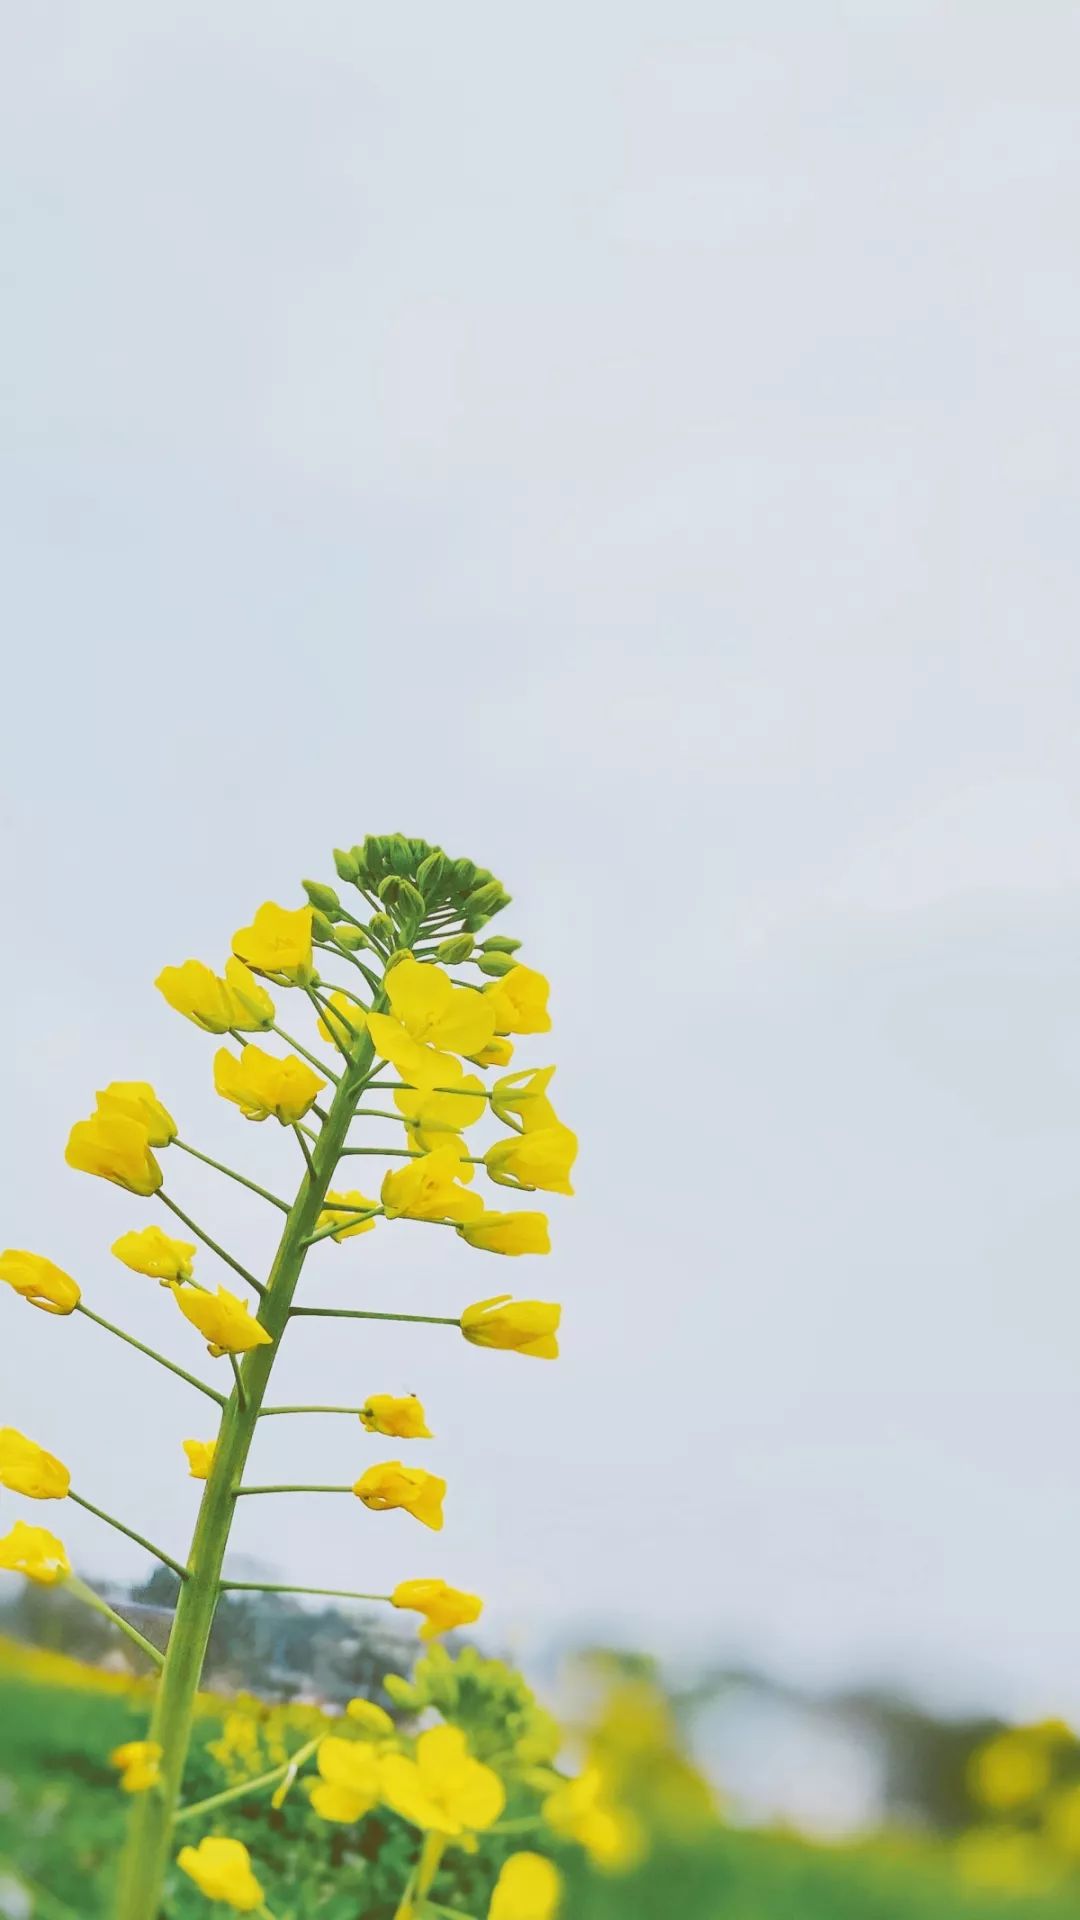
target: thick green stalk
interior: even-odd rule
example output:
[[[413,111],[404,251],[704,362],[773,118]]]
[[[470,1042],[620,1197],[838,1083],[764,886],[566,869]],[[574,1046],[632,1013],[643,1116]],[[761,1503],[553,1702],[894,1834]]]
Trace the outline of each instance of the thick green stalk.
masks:
[[[195,1699],[221,1589],[221,1572],[235,1509],[235,1489],[239,1485],[314,1226],[333,1175],[374,1054],[366,1034],[358,1044],[355,1058],[342,1077],[284,1228],[258,1315],[274,1342],[246,1354],[242,1365],[243,1399],[235,1390],[225,1407],[212,1466],[203,1497],[189,1555],[189,1575],[182,1588],[149,1734],[164,1749],[159,1789],[140,1796],[133,1810],[120,1876],[115,1920],[158,1920],[164,1877],[170,1854],[172,1826],[189,1745]]]

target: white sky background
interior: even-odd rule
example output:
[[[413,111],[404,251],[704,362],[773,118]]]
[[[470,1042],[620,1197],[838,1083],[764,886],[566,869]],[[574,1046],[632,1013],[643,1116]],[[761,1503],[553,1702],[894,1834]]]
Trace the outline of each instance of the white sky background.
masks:
[[[439,1437],[424,1458],[451,1481],[443,1536],[333,1500],[246,1502],[236,1544],[302,1581],[369,1587],[432,1572],[487,1593],[493,1629],[525,1646],[580,1627],[712,1655],[746,1654],[805,1677],[893,1676],[940,1700],[1079,1712],[1080,1030],[1076,532],[1080,17],[1057,4],[548,6],[106,5],[16,9],[3,52],[2,579],[10,646],[3,756],[4,1243],[43,1250],[79,1276],[90,1304],[196,1366],[202,1349],[165,1296],[112,1261],[109,1242],[156,1210],[64,1168],[65,1134],[110,1077],[151,1077],[196,1143],[283,1187],[297,1175],[291,1137],[246,1125],[210,1091],[211,1042],[168,1011],[151,984],[162,963],[224,957],[230,931],[366,831],[403,828],[491,865],[517,897],[504,922],[555,980],[556,1033],[520,1057],[559,1060],[559,1107],[582,1135],[578,1201],[552,1200],[554,1257],[496,1265],[444,1235],[388,1229],[312,1258],[306,1299],[442,1312],[505,1286],[565,1300],[565,1357],[556,1368],[473,1351],[441,1330],[296,1328],[274,1397],[350,1400],[380,1388],[421,1390]],[[209,1429],[196,1397],[79,1319],[61,1322],[0,1301],[1,1414],[73,1463],[79,1488],[177,1549],[196,1512],[178,1441]],[[349,1480],[379,1454],[345,1421],[268,1422],[253,1460],[259,1479]],[[179,1155],[164,1163],[179,1201],[252,1262],[269,1257],[274,1220]],[[73,1510],[61,1529],[84,1569],[130,1575],[146,1557]]]

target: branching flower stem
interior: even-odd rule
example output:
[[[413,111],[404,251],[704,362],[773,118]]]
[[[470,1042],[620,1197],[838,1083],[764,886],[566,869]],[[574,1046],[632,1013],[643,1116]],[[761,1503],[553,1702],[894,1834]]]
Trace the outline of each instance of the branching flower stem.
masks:
[[[289,1203],[283,1200],[247,1177],[199,1150],[177,1137],[172,1141],[173,1145],[250,1190],[285,1214],[289,1213]]]
[[[156,1197],[192,1232],[213,1252],[227,1264],[236,1274],[262,1296],[266,1290],[264,1285],[230,1254],[215,1241],[174,1202],[163,1190],[159,1189]]]
[[[149,1540],[121,1521],[70,1489],[67,1498],[139,1545],[176,1573],[182,1581],[188,1579],[188,1569]]]
[[[235,1488],[240,1484],[281,1337],[286,1331],[307,1248],[375,1058],[369,1037],[359,1035],[352,1062],[344,1068],[289,1213],[258,1309],[259,1319],[272,1341],[245,1354],[241,1366],[246,1405],[235,1390],[225,1408],[191,1546],[188,1578],[184,1580],[149,1734],[163,1749],[159,1790],[137,1797],[120,1876],[116,1920],[146,1920],[160,1910],[163,1881],[170,1850],[172,1825],[190,1738],[195,1699],[221,1589],[222,1568],[235,1510]]]
[[[184,1369],[95,1312],[80,1301],[74,1309],[144,1355],[154,1360],[164,1368],[176,1375],[224,1408],[226,1403],[225,1396]]]
[[[223,1806],[277,1784],[297,1771],[316,1750],[322,1736],[317,1736],[302,1747],[287,1761],[269,1771],[223,1790],[201,1801],[184,1806],[176,1813],[173,1825],[177,1826],[205,1815]]]
[[[66,1590],[88,1607],[105,1617],[122,1632],[159,1668],[164,1665],[164,1655],[129,1622],[77,1576],[69,1575],[65,1583]]]

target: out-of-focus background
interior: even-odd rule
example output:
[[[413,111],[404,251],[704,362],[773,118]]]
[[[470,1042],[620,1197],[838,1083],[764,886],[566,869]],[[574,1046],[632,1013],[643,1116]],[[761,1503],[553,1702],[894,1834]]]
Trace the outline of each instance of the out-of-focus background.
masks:
[[[1067,8],[982,4],[706,4],[419,8],[58,2],[7,20],[0,125],[5,220],[0,511],[8,665],[3,760],[4,1243],[46,1250],[111,1317],[160,1342],[169,1303],[109,1258],[133,1203],[62,1165],[67,1130],[109,1078],[151,1078],[197,1144],[272,1180],[288,1147],[213,1098],[209,1044],[170,1014],[151,985],[163,963],[220,959],[255,905],[332,874],[331,847],[400,826],[492,867],[517,897],[506,923],[553,981],[560,1108],[582,1137],[577,1200],[553,1205],[554,1253],[530,1288],[565,1301],[564,1359],[548,1369],[400,1336],[295,1340],[286,1383],[335,1401],[373,1373],[426,1394],[453,1500],[439,1571],[486,1594],[489,1641],[546,1682],[570,1647],[648,1649],[679,1688],[707,1695],[693,1739],[744,1815],[842,1834],[895,1813],[889,1742],[854,1693],[956,1726],[1080,1715],[1077,1504],[1080,1044],[1076,611],[1079,17]],[[198,1497],[178,1455],[190,1401],[84,1323],[53,1323],[9,1300],[2,1307],[3,1420],[75,1460],[84,1490],[169,1542],[185,1539]],[[346,1586],[394,1576],[401,1538],[254,1501],[237,1546],[250,1565]],[[380,1248],[379,1287],[414,1311],[442,1311],[479,1292],[474,1262],[404,1240]],[[64,1534],[83,1571],[130,1588],[148,1573],[141,1551],[72,1513]],[[182,1198],[262,1259],[271,1229],[191,1162]],[[320,1423],[273,1422],[262,1464],[319,1480],[339,1440]],[[325,1250],[327,1290],[367,1246]]]

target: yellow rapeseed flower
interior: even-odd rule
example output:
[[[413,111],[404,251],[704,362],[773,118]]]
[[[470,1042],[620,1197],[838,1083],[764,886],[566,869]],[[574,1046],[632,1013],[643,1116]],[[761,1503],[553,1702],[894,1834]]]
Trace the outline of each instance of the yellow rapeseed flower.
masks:
[[[52,1314],[67,1315],[74,1311],[81,1298],[81,1291],[77,1283],[66,1273],[45,1257],[25,1250],[7,1249],[0,1256],[0,1278],[31,1305]]]
[[[551,1020],[547,1008],[550,986],[546,978],[538,972],[522,965],[516,965],[506,974],[490,983],[484,990],[484,998],[490,1001],[495,1015],[494,1032],[499,1035],[544,1033],[551,1029]]]
[[[368,1397],[359,1415],[361,1423],[368,1432],[408,1439],[432,1437],[426,1423],[424,1408],[416,1395],[398,1396],[387,1394],[375,1394]]]
[[[231,956],[226,963],[224,979],[202,962],[190,959],[178,967],[166,967],[154,982],[169,1005],[207,1032],[221,1034],[231,1031],[265,1031],[273,1025],[275,1014],[274,1002],[242,961]]]
[[[516,1352],[533,1357],[556,1358],[559,1351],[556,1335],[561,1319],[561,1308],[558,1304],[534,1301],[516,1301],[508,1294],[469,1305],[461,1316],[460,1325],[465,1338],[475,1345]]]
[[[507,1256],[550,1253],[550,1242],[546,1215],[537,1212],[503,1213],[485,1211],[457,1226],[458,1234],[476,1249]]]
[[[235,956],[253,970],[285,985],[302,987],[310,984],[314,977],[312,946],[312,910],[310,906],[288,911],[273,903],[264,903],[257,911],[251,926],[239,929],[234,935],[232,944]]]
[[[472,1125],[484,1115],[488,1104],[482,1083],[476,1074],[461,1077],[451,1092],[437,1092],[419,1089],[397,1090],[394,1096],[395,1105],[412,1131],[424,1135],[455,1134]],[[437,1139],[424,1144],[438,1145]]]
[[[574,1190],[568,1178],[577,1153],[577,1138],[571,1130],[560,1124],[552,1127],[510,1136],[494,1143],[484,1155],[489,1175],[496,1183],[572,1195]]]
[[[305,1116],[327,1083],[294,1054],[279,1059],[249,1042],[238,1058],[225,1048],[219,1049],[214,1058],[214,1086],[220,1096],[238,1105],[246,1119],[260,1123],[273,1116],[283,1125],[293,1125]]]
[[[149,1145],[154,1148],[164,1148],[176,1138],[178,1131],[176,1122],[148,1082],[114,1082],[96,1094],[97,1114],[109,1118],[120,1117],[136,1122],[145,1129]]]
[[[183,1448],[189,1464],[189,1477],[201,1481],[207,1480],[212,1466],[217,1444],[216,1440],[204,1441],[189,1439],[182,1442]]]
[[[117,1258],[131,1270],[157,1279],[163,1284],[191,1279],[196,1246],[172,1237],[154,1224],[143,1229],[126,1233],[114,1243],[111,1250]]]
[[[329,995],[328,1005],[333,1011],[333,1017],[329,1022],[324,1018],[319,1018],[317,1025],[318,1034],[324,1041],[348,1043],[367,1029],[367,1013],[358,1004],[340,989]]]
[[[496,1080],[491,1091],[491,1106],[493,1115],[507,1125],[519,1125],[526,1133],[548,1129],[559,1124],[555,1110],[547,1096],[547,1089],[556,1071],[554,1066],[541,1068],[521,1069]]]
[[[381,1768],[381,1798],[408,1821],[423,1830],[455,1837],[487,1829],[498,1819],[505,1805],[505,1791],[499,1775],[470,1755],[464,1733],[456,1726],[442,1725],[423,1732],[417,1740],[415,1760],[401,1754],[385,1755]]]
[[[562,1877],[552,1861],[533,1852],[519,1852],[510,1856],[503,1864],[493,1892],[487,1920],[554,1920],[562,1896]]]
[[[545,1800],[542,1811],[547,1824],[558,1837],[577,1842],[600,1867],[615,1871],[631,1866],[640,1858],[644,1842],[638,1822],[630,1811],[619,1806],[613,1798],[605,1774],[599,1767],[590,1766],[580,1775],[561,1786]]]
[[[416,1468],[409,1468],[396,1460],[371,1467],[354,1484],[352,1491],[369,1510],[378,1512],[399,1509],[406,1511],[431,1530],[440,1531],[444,1525],[442,1505],[446,1490],[445,1480]]]
[[[272,1342],[272,1337],[250,1312],[244,1302],[221,1285],[215,1295],[175,1284],[170,1288],[182,1313],[207,1339],[209,1352],[215,1358],[227,1353],[242,1353]]]
[[[983,1805],[999,1811],[1006,1811],[1026,1805],[1040,1796],[1048,1785],[1051,1773],[1051,1759],[1045,1742],[1024,1729],[1002,1733],[986,1743],[973,1754],[968,1766],[968,1781],[974,1797]]]
[[[163,1756],[163,1749],[159,1743],[145,1740],[128,1742],[114,1749],[110,1756],[110,1764],[119,1771],[121,1776],[119,1784],[124,1791],[130,1794],[146,1791],[155,1786],[160,1778],[160,1763]]]
[[[484,1067],[497,1065],[506,1066],[512,1058],[514,1050],[513,1043],[505,1037],[495,1036],[487,1045],[474,1054],[467,1056],[474,1064]]]
[[[146,1125],[119,1113],[109,1114],[98,1111],[91,1118],[72,1126],[65,1153],[66,1162],[74,1168],[108,1180],[139,1196],[147,1197],[159,1190],[163,1182],[161,1169],[152,1151]]]
[[[361,1698],[354,1698],[346,1704],[346,1714],[350,1721],[356,1725],[365,1737],[384,1741],[396,1737],[396,1728],[389,1714],[374,1702]]]
[[[407,957],[394,966],[386,977],[386,993],[394,1016],[414,1040],[457,1055],[472,1055],[488,1044],[495,1032],[495,1010],[481,991],[455,985],[440,967]]]
[[[315,1231],[320,1231],[330,1226],[336,1221],[340,1222],[338,1230],[327,1236],[338,1244],[346,1238],[369,1231],[375,1226],[375,1219],[350,1218],[350,1212],[341,1210],[377,1209],[379,1203],[356,1191],[328,1191],[325,1196],[323,1209],[317,1216]]]
[[[453,1087],[463,1076],[464,1071],[459,1060],[452,1055],[416,1041],[399,1021],[389,1015],[373,1012],[368,1015],[368,1030],[377,1055],[387,1060],[409,1086],[426,1090]]]
[[[458,1156],[452,1147],[442,1147],[388,1173],[382,1182],[381,1199],[388,1220],[402,1215],[415,1219],[461,1222],[479,1217],[484,1212],[482,1199],[457,1184]]]
[[[37,1584],[51,1586],[65,1579],[71,1573],[71,1565],[64,1547],[58,1538],[46,1529],[17,1521],[9,1533],[0,1540],[0,1570],[18,1572]]]
[[[483,1603],[479,1596],[454,1588],[440,1578],[406,1580],[397,1584],[391,1594],[391,1604],[399,1609],[416,1611],[424,1617],[424,1623],[419,1630],[419,1638],[430,1642],[439,1636],[460,1626],[471,1624],[479,1618],[483,1609]]]
[[[954,1856],[960,1877],[968,1886],[994,1893],[1039,1894],[1050,1891],[1060,1876],[1060,1868],[1042,1837],[1033,1831],[1001,1825],[987,1825],[971,1829],[958,1837]]]
[[[321,1741],[317,1754],[317,1765],[320,1779],[311,1792],[311,1804],[315,1812],[327,1822],[351,1823],[362,1817],[376,1804],[380,1796],[380,1766],[378,1754],[372,1745],[329,1735]]]
[[[245,1913],[257,1912],[264,1904],[264,1892],[252,1869],[250,1855],[244,1843],[221,1836],[203,1837],[196,1848],[190,1845],[183,1847],[177,1857],[177,1864],[194,1882],[206,1897]]]
[[[0,1486],[33,1499],[62,1499],[67,1495],[70,1485],[70,1471],[57,1458],[13,1428],[0,1428]]]
[[[1080,1783],[1076,1782],[1057,1789],[1046,1801],[1043,1815],[1045,1832],[1052,1845],[1074,1862],[1080,1862]]]

